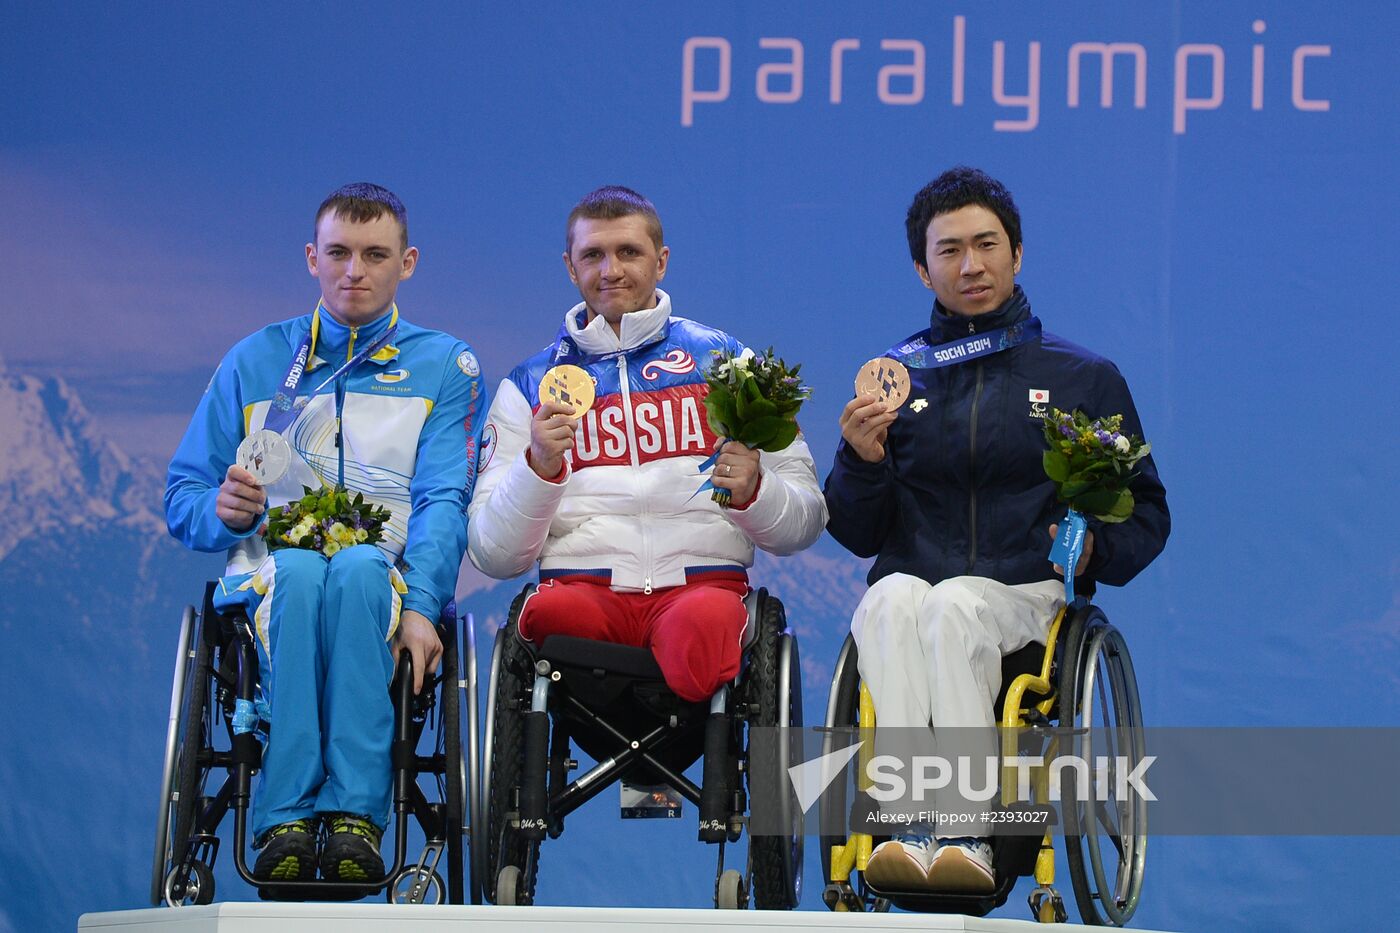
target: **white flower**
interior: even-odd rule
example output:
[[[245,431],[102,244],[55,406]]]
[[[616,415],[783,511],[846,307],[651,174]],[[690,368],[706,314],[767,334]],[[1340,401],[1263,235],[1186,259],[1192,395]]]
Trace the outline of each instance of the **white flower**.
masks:
[[[732,364],[735,369],[743,370],[747,371],[749,362],[754,358],[754,354],[751,349],[745,348],[739,356],[733,359]]]
[[[1125,454],[1129,452],[1131,446],[1128,438],[1122,435],[1118,435],[1114,441],[1114,446],[1117,451]]]

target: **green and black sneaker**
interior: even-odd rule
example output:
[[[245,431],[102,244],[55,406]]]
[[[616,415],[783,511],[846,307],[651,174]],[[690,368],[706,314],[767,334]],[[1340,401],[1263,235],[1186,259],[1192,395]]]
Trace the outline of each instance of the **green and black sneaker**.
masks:
[[[315,879],[317,860],[317,827],[314,819],[299,819],[278,825],[265,833],[254,846],[262,850],[256,861],[253,872],[255,878],[262,881],[309,881]]]
[[[383,831],[365,816],[340,813],[324,815],[328,835],[320,858],[321,879],[330,881],[367,883],[380,880],[386,870],[379,850]]]

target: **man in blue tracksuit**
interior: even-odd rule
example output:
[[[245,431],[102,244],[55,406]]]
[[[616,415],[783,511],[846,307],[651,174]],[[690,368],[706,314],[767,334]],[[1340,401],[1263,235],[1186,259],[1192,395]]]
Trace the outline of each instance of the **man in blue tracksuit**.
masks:
[[[921,335],[933,349],[968,336],[1012,329],[1004,350],[933,368],[910,368],[910,397],[896,412],[872,395],[852,399],[841,415],[842,440],[825,487],[831,534],[856,555],[876,558],[868,578],[871,586],[852,617],[862,679],[870,687],[881,727],[992,727],[1002,656],[1043,638],[1064,596],[1063,579],[1047,557],[1054,533],[1066,513],[1042,467],[1043,419],[1051,407],[1098,417],[1122,414],[1124,433],[1144,434],[1127,385],[1114,364],[1050,333],[1036,336],[1029,301],[1015,281],[1022,259],[1020,216],[1007,189],[980,171],[959,166],[921,189],[907,213],[907,235],[917,274],[936,295],[930,330]],[[867,877],[879,887],[989,893],[996,885],[984,833],[921,825],[877,848],[868,862]],[[1137,510],[1121,525],[1090,520],[1084,552],[1076,568],[1078,590],[1091,593],[1096,582],[1125,585],[1161,552],[1171,527],[1163,487],[1149,456],[1132,486]],[[943,350],[938,362],[962,359],[961,352]]]
[[[316,216],[314,241],[306,246],[308,269],[320,282],[321,298],[312,313],[269,326],[237,343],[217,368],[170,466],[164,505],[170,532],[191,549],[228,552],[228,566],[215,601],[222,608],[243,607],[255,624],[260,662],[260,714],[270,725],[252,817],[259,879],[310,880],[318,869],[326,880],[377,880],[385,871],[378,847],[389,814],[392,707],[387,689],[401,650],[412,656],[416,691],[443,651],[433,623],[451,599],[466,543],[465,505],[474,486],[481,392],[479,364],[467,344],[400,319],[394,299],[399,282],[413,275],[419,251],[408,246],[405,210],[394,194],[376,185],[356,184],[340,188],[324,201]],[[303,488],[338,485],[391,512],[382,541],[320,552],[287,548],[269,553],[261,535],[266,509],[300,498]],[[265,487],[234,461],[242,438],[265,427],[280,431],[290,447],[291,469]],[[292,419],[278,415],[271,402],[286,386],[307,405]],[[365,354],[391,328],[387,345]],[[349,365],[341,377],[322,387],[328,376]]]

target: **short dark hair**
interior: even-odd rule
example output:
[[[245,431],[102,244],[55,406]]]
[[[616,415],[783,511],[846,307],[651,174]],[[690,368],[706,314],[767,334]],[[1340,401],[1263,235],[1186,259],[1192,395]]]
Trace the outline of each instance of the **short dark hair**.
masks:
[[[330,212],[353,223],[365,223],[389,213],[399,224],[401,232],[401,248],[406,249],[408,245],[408,235],[406,210],[399,198],[390,191],[376,184],[362,182],[344,185],[333,192],[322,202],[316,214],[313,229],[313,242],[316,242],[316,231],[322,218]]]
[[[978,169],[960,165],[944,172],[926,185],[916,194],[906,216],[906,230],[911,256],[917,265],[927,268],[927,233],[929,225],[936,216],[970,205],[980,205],[992,211],[999,219],[1008,237],[1013,256],[1021,246],[1021,226],[1019,212],[1010,193],[1002,183]]]
[[[636,215],[642,216],[647,224],[648,232],[656,248],[660,250],[664,244],[663,230],[659,216],[652,202],[634,190],[620,185],[611,185],[601,187],[584,196],[573,208],[568,217],[566,227],[566,251],[571,253],[574,225],[578,219],[609,220]]]

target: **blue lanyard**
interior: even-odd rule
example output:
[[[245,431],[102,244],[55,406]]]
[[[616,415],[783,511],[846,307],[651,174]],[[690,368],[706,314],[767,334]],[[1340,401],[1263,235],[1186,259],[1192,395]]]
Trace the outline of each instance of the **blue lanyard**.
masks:
[[[1000,329],[978,334],[971,334],[957,340],[935,345],[930,343],[931,331],[926,329],[886,354],[911,369],[934,369],[963,363],[1000,352],[1040,338],[1042,331],[1040,320],[1033,316],[1023,321]]]
[[[275,394],[264,422],[264,429],[282,433],[289,427],[312,398],[320,391],[389,344],[397,332],[398,321],[391,323],[381,335],[339,367],[309,392],[305,398],[297,399],[298,390],[318,332],[320,305],[313,314],[312,326],[295,351],[288,369]]]

